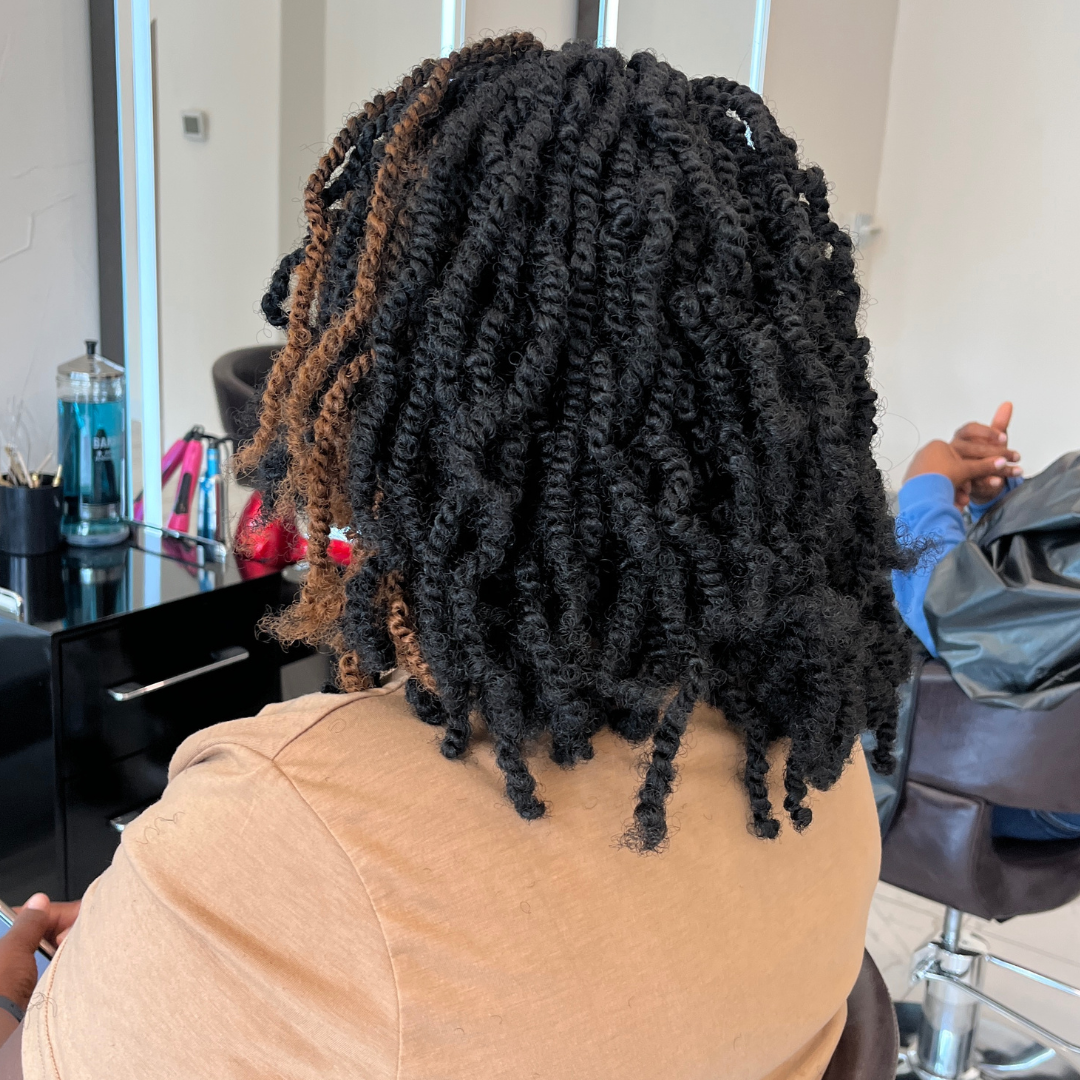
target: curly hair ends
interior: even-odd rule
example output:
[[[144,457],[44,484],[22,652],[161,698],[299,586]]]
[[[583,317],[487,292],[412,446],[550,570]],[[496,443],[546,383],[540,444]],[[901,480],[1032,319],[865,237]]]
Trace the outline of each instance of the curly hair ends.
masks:
[[[269,499],[293,501],[308,519],[311,570],[297,604],[278,620],[281,634],[334,646],[343,688],[358,689],[395,664],[408,672],[407,696],[422,721],[444,728],[443,755],[460,759],[483,720],[512,804],[525,819],[544,814],[527,758],[544,739],[554,760],[569,767],[593,756],[593,737],[604,727],[645,748],[643,778],[627,839],[644,851],[663,845],[679,749],[696,702],[719,707],[744,740],[749,826],[762,838],[782,827],[768,795],[769,748],[789,739],[782,810],[796,830],[810,825],[807,791],[834,785],[863,729],[878,733],[877,766],[890,762],[899,686],[908,673],[908,640],[892,601],[889,572],[905,564],[872,455],[877,399],[868,379],[868,343],[855,326],[860,300],[849,237],[830,219],[825,176],[804,166],[758,95],[727,78],[690,79],[646,52],[631,57],[579,43],[548,51],[526,33],[478,42],[441,61],[428,61],[350,120],[307,185],[308,238],[275,273],[262,308],[289,336],[263,391],[260,429],[241,462],[259,474]],[[326,553],[331,527],[347,529],[354,555],[344,571]]]

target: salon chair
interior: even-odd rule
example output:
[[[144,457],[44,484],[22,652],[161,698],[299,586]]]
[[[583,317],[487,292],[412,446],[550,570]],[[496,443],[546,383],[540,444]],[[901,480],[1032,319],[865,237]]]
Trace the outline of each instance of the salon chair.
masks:
[[[1080,1055],[1080,1048],[989,997],[982,989],[982,975],[989,964],[1059,991],[1080,997],[1079,990],[985,952],[978,942],[962,937],[964,913],[998,921],[1057,908],[1080,895],[1080,840],[1037,842],[991,838],[991,817],[994,804],[1059,812],[1080,812],[1080,692],[1051,710],[1025,711],[977,703],[966,696],[940,663],[927,661],[918,683],[907,771],[900,808],[883,844],[881,879],[946,906],[942,934],[916,954],[912,977],[925,983],[925,995],[916,1046],[907,1056],[911,1071],[925,1080],[1018,1076],[1044,1064],[1058,1049]],[[1039,1047],[1021,1061],[994,1063],[977,1061],[973,1040],[980,1005],[989,1007],[1038,1041]]]
[[[281,345],[268,345],[237,349],[223,355],[213,364],[212,375],[222,424],[226,435],[239,445],[249,440],[254,433],[254,417],[249,415],[247,408],[270,369],[273,356],[280,350]]]
[[[846,1023],[837,1047],[822,1080],[891,1080],[895,1076],[898,1054],[898,1037],[895,1014],[884,980],[869,954],[864,952],[863,964],[855,985],[847,1001],[848,1010]]]

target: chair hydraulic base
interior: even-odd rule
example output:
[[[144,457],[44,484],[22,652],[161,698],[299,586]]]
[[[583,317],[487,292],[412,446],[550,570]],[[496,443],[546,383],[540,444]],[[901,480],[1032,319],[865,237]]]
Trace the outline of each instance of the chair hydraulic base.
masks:
[[[1080,999],[1079,989],[978,949],[960,946],[960,933],[963,913],[953,908],[946,908],[942,935],[914,956],[912,980],[925,982],[925,996],[915,1045],[903,1054],[903,1064],[921,1080],[1001,1080],[1028,1075],[1052,1061],[1059,1050],[1080,1056],[1080,1046],[1051,1032],[986,994],[981,987],[986,964],[992,965]],[[1005,1060],[977,1060],[973,1045],[980,1004],[992,1009],[1015,1027],[1034,1037],[1038,1042],[1018,1058]]]

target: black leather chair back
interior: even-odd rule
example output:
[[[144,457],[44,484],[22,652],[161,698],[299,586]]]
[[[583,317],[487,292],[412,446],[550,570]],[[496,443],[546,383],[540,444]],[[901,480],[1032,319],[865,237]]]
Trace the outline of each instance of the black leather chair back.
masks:
[[[994,804],[1080,814],[1080,694],[1073,695],[1055,709],[1025,711],[976,703],[963,694],[942,664],[928,661],[919,680],[908,770],[901,805],[883,846],[881,879],[907,890],[981,917],[999,920],[1056,908],[1080,895],[1080,841],[1036,842],[991,839],[991,817]]]
[[[270,369],[273,356],[281,349],[279,344],[238,349],[223,355],[213,365],[212,374],[222,426],[226,435],[234,439],[238,445],[250,440],[254,432],[254,419],[248,407]]]

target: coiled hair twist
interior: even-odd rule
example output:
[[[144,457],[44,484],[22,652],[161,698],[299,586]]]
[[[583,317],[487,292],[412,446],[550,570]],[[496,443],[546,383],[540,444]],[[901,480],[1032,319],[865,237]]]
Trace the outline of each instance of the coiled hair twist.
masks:
[[[278,622],[281,634],[335,645],[343,688],[357,688],[394,663],[409,670],[408,696],[421,720],[444,727],[443,754],[466,754],[482,716],[513,806],[526,819],[543,814],[527,755],[548,735],[553,759],[568,766],[593,756],[592,737],[604,726],[648,749],[630,838],[646,851],[664,843],[678,752],[695,702],[718,706],[745,741],[749,825],[764,838],[781,829],[768,791],[769,747],[788,738],[783,810],[797,830],[810,824],[807,792],[836,782],[862,729],[878,733],[877,766],[889,764],[899,686],[908,669],[907,639],[892,602],[889,571],[904,565],[871,449],[877,403],[868,378],[868,344],[855,327],[859,304],[850,237],[831,220],[822,171],[804,166],[758,95],[726,78],[689,79],[646,52],[630,57],[578,43],[546,51],[527,33],[479,42],[442,61],[429,61],[347,123],[306,187],[307,238],[275,273],[263,309],[289,336],[263,391],[261,426],[241,458],[273,498],[298,503],[308,525],[312,567],[298,604]],[[353,563],[342,571],[326,555],[331,525],[350,529]]]

